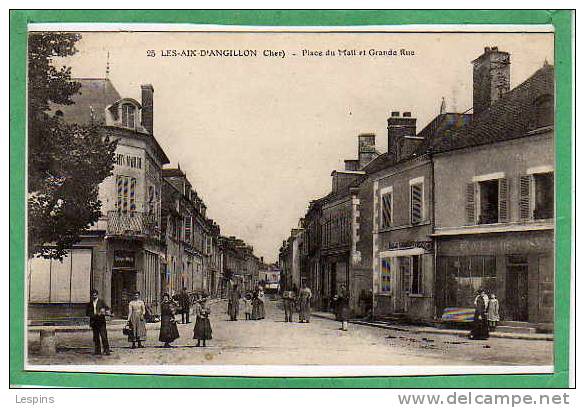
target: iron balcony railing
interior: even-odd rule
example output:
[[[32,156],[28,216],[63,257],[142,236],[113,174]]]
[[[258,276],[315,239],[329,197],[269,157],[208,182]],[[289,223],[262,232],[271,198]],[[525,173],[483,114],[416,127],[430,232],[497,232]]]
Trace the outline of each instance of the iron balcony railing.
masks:
[[[108,213],[107,234],[113,236],[155,237],[160,237],[160,228],[158,224],[156,216],[153,214],[148,214],[140,212],[126,212],[110,211]]]

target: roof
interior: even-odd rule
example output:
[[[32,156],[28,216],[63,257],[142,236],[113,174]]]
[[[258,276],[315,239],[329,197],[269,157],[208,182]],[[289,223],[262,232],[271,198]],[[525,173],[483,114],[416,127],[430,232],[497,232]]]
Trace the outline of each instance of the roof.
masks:
[[[532,76],[512,90],[507,93],[499,100],[495,102],[487,109],[478,114],[470,123],[454,133],[444,133],[433,145],[433,150],[439,152],[511,140],[527,136],[532,127],[537,107],[534,103],[541,97],[547,95],[554,96],[554,67],[546,63],[543,67],[536,71]]]
[[[75,78],[73,82],[79,82],[81,86],[78,94],[72,95],[71,100],[75,103],[68,105],[61,105],[51,104],[50,109],[55,112],[62,111],[62,119],[68,123],[87,124],[91,122],[93,116],[95,123],[101,124],[105,124],[105,108],[121,99],[120,95],[108,78]]]
[[[184,172],[180,169],[176,168],[163,168],[162,171],[162,176],[165,177],[184,177],[186,176]]]

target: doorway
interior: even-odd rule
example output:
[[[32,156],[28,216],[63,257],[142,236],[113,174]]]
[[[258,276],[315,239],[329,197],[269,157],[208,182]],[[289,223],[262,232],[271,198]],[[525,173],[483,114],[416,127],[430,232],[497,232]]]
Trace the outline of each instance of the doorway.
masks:
[[[136,271],[134,270],[113,269],[112,274],[112,286],[111,290],[112,310],[113,315],[118,318],[123,318],[127,317],[128,311],[128,304],[132,296],[136,289]]]
[[[528,264],[526,256],[509,256],[508,260],[506,276],[506,301],[505,314],[507,319],[517,321],[528,321],[529,316],[528,309]]]

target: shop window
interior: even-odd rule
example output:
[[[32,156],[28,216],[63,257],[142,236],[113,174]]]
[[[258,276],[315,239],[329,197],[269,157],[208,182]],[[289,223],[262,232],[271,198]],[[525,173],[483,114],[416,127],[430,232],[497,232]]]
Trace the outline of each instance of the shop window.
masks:
[[[498,288],[498,284],[496,276],[496,267],[495,256],[481,256],[463,256],[459,257],[455,256],[439,257],[439,263],[444,267],[445,285],[445,307],[473,307],[473,300],[478,289],[483,288],[489,293],[497,293]]]
[[[380,286],[380,293],[385,294],[389,294],[391,291],[391,269],[392,271],[391,260],[388,258],[382,259],[381,263]]]

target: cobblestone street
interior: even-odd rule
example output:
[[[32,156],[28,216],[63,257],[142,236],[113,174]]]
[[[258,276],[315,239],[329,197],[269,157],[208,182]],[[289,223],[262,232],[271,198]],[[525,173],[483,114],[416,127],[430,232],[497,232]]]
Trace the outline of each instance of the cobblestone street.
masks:
[[[131,350],[120,325],[110,325],[108,334],[112,348],[112,356],[93,356],[92,336],[90,331],[74,333],[57,333],[57,355],[50,357],[38,355],[39,342],[38,333],[29,333],[29,364],[37,365],[48,364],[155,365],[182,364],[188,365],[209,364],[263,364],[280,365],[285,364],[360,365],[551,365],[553,342],[547,341],[492,338],[487,341],[474,342],[454,335],[412,333],[351,324],[348,332],[340,331],[338,322],[314,317],[309,324],[285,323],[280,301],[269,300],[266,307],[267,315],[266,320],[230,322],[225,312],[226,304],[223,300],[212,305],[213,338],[206,348],[195,348],[196,340],[192,339],[193,322],[188,325],[179,325],[180,337],[171,349],[164,349],[158,341],[159,324],[149,324],[146,348]]]

